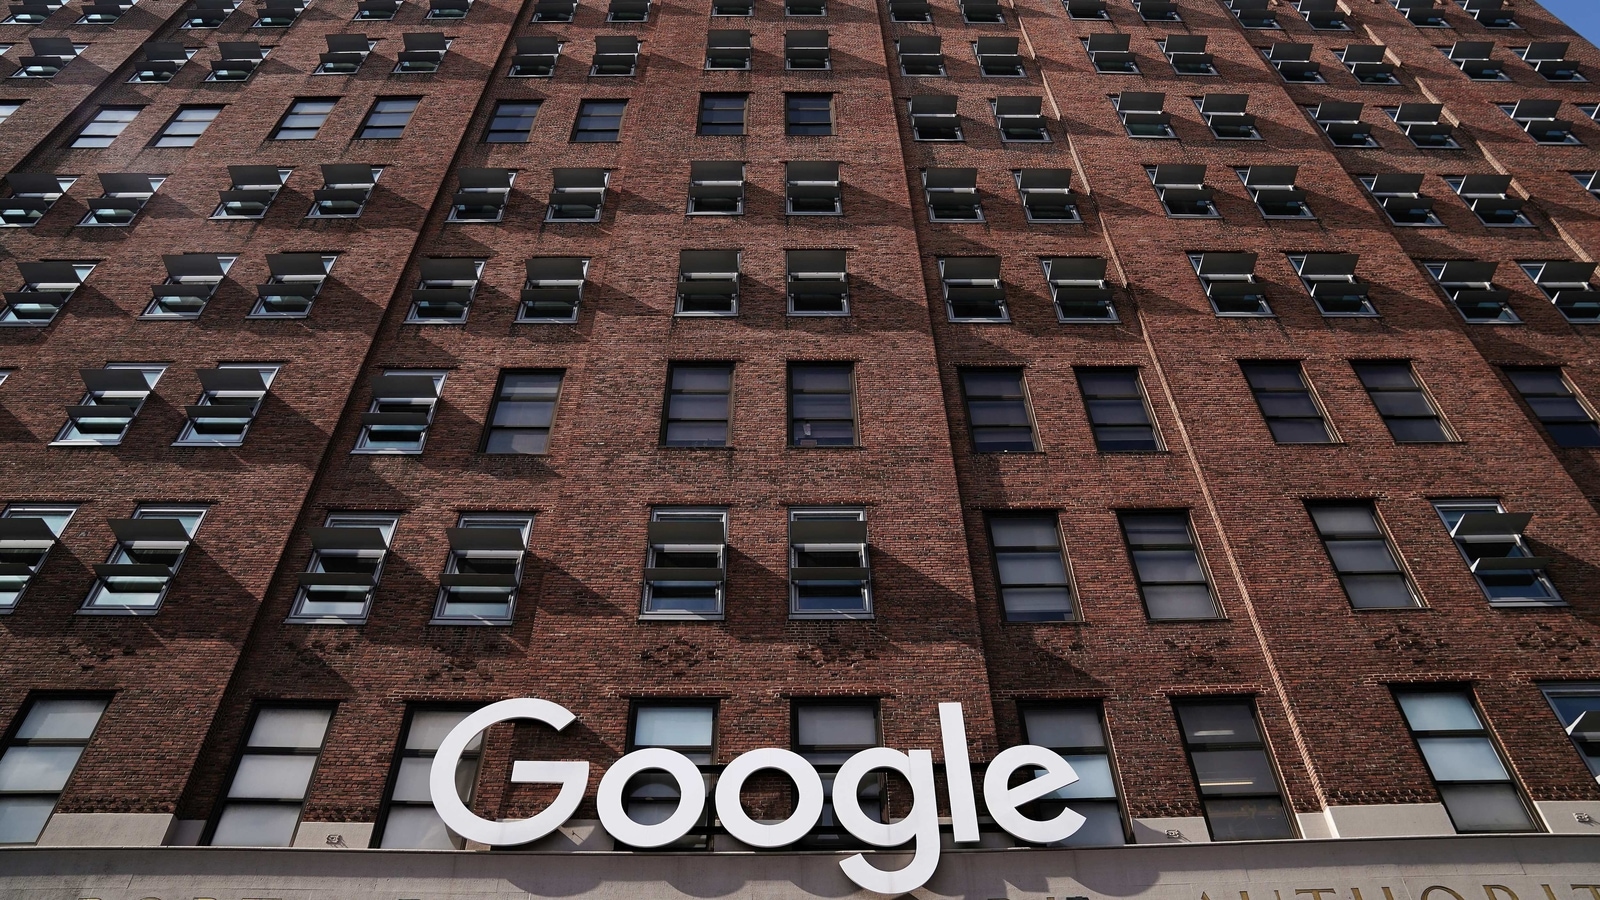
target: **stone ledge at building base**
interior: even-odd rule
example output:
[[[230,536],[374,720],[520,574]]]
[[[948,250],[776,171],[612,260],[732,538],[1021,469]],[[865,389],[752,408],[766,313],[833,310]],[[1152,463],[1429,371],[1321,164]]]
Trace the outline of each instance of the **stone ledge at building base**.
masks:
[[[32,848],[0,848],[0,900],[265,900],[510,900],[514,898],[613,900],[871,898],[846,880],[837,863],[848,854],[781,852],[744,854],[459,852],[204,848]],[[1156,845],[1084,850],[1031,849],[946,851],[931,882],[910,896],[978,900],[1385,900],[1600,900],[1600,837],[1593,835],[1467,836]],[[873,864],[892,869],[909,861],[903,854],[876,853]]]

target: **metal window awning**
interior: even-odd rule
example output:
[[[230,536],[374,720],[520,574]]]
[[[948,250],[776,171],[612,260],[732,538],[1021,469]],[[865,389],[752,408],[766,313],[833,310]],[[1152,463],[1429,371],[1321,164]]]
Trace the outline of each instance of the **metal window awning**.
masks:
[[[107,195],[137,198],[147,198],[155,193],[156,188],[150,176],[142,174],[124,173],[103,173],[98,176],[103,190]]]
[[[440,576],[440,586],[449,589],[490,589],[509,590],[518,587],[520,582],[514,573],[447,573]]]
[[[862,582],[869,578],[869,569],[862,567],[790,567],[790,579],[797,582]]]
[[[1309,279],[1318,278],[1342,278],[1353,277],[1359,258],[1358,254],[1350,253],[1312,253],[1305,256],[1298,273],[1301,277]]]
[[[864,521],[843,519],[835,520],[816,519],[818,520],[795,520],[790,523],[790,543],[796,545],[831,544],[865,544],[867,540],[867,526]]]
[[[371,391],[373,399],[386,400],[422,400],[433,401],[439,399],[434,377],[423,375],[404,375],[386,374],[373,377],[371,384]]]
[[[1257,254],[1248,252],[1242,253],[1224,253],[1208,252],[1201,254],[1197,267],[1197,274],[1203,278],[1240,278],[1252,276],[1257,259]]]
[[[446,529],[447,540],[452,550],[461,554],[490,553],[497,555],[520,554],[526,551],[526,541],[520,529],[507,527],[453,527]]]
[[[66,412],[69,419],[76,423],[95,422],[122,423],[130,422],[135,416],[137,411],[133,406],[109,403],[104,404],[67,406]]]
[[[785,253],[788,277],[821,280],[836,279],[842,282],[846,276],[846,250],[792,250]]]
[[[726,544],[726,527],[723,522],[717,521],[676,520],[650,522],[647,527],[647,538],[650,546],[721,546]]]
[[[163,262],[170,278],[179,281],[208,281],[213,284],[224,277],[224,271],[219,257],[213,254],[180,254],[178,255],[162,255]]]
[[[1538,285],[1586,285],[1595,272],[1597,264],[1592,262],[1558,262],[1543,263],[1534,279]]]
[[[726,580],[725,569],[704,567],[649,567],[644,570],[644,580],[653,583],[720,583]]]
[[[35,517],[20,516],[0,518],[0,550],[36,550],[49,549],[57,540],[57,536],[44,519]]]
[[[146,395],[152,390],[143,372],[137,369],[107,368],[86,368],[79,370],[81,378],[90,392],[97,394],[133,394]]]
[[[1152,184],[1159,189],[1164,188],[1199,188],[1203,186],[1207,169],[1207,165],[1185,165],[1164,164],[1156,166],[1151,176]]]
[[[320,167],[325,186],[332,188],[350,188],[368,191],[374,187],[379,171],[373,166],[362,164],[325,164]]]
[[[108,521],[109,525],[120,544],[132,550],[157,549],[182,549],[187,547],[192,539],[188,531],[180,520],[171,518],[158,518],[153,517]]]
[[[1387,173],[1376,176],[1370,192],[1376,196],[1392,196],[1417,195],[1420,191],[1424,177],[1421,173]]]
[[[472,300],[472,292],[466,288],[419,288],[412,291],[412,301],[416,308],[416,313],[435,317],[442,316],[459,316],[465,312]]]
[[[1245,178],[1245,187],[1258,191],[1281,190],[1294,190],[1299,166],[1250,166]]]
[[[1166,93],[1156,92],[1123,92],[1117,96],[1116,110],[1126,118],[1130,114],[1163,114]]]
[[[371,588],[375,582],[373,574],[353,573],[302,572],[298,574],[298,582],[302,587],[313,588]]]
[[[1459,260],[1453,260],[1445,263],[1441,272],[1437,277],[1438,282],[1443,285],[1488,284],[1492,281],[1500,263]]]
[[[49,290],[70,291],[75,289],[83,282],[72,263],[57,261],[44,262],[19,262],[17,265],[25,284],[36,290]]]
[[[267,254],[269,270],[272,276],[278,278],[320,282],[326,278],[327,272],[322,255],[314,253]]]
[[[1465,177],[1457,191],[1459,195],[1465,198],[1481,198],[1485,197],[1502,198],[1508,193],[1513,177],[1509,175],[1470,175]]]
[[[259,397],[265,394],[268,388],[262,373],[258,369],[239,367],[204,369],[195,370],[202,388],[208,393],[217,396],[248,396]]]
[[[1043,260],[1049,283],[1055,286],[1103,285],[1107,263],[1105,259],[1100,257],[1053,257]]]
[[[1019,189],[1026,195],[1033,194],[1069,194],[1072,174],[1071,169],[1021,169],[1018,174]]]
[[[525,265],[526,275],[529,284],[541,286],[577,286],[583,284],[586,276],[584,259],[577,257],[546,257],[528,259]]]
[[[284,177],[278,166],[254,165],[235,165],[228,167],[230,181],[234,190],[265,190],[274,192],[281,188]]]
[[[376,527],[314,527],[309,530],[313,548],[320,552],[332,551],[339,552],[371,552],[381,555],[387,551],[388,545],[382,530]]]
[[[255,407],[247,405],[225,404],[201,404],[199,405],[186,405],[184,408],[187,419],[197,424],[216,425],[235,425],[242,426],[253,420]]]
[[[1451,537],[1508,537],[1521,536],[1534,515],[1530,513],[1467,513],[1451,531]]]

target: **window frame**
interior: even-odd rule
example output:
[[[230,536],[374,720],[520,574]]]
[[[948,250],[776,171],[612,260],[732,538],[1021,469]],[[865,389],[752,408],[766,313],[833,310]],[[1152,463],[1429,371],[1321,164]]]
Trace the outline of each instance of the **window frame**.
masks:
[[[1345,443],[1338,434],[1326,409],[1305,371],[1302,360],[1239,359],[1241,372],[1275,444],[1316,446]],[[1295,393],[1287,390],[1259,388],[1250,381],[1250,367],[1255,366],[1294,366],[1303,390],[1316,410],[1327,438],[1323,441],[1284,441],[1271,426],[1275,419],[1299,421],[1310,418],[1305,416],[1276,416],[1269,414],[1262,400],[1262,394],[1284,394]]]
[[[1544,833],[1540,818],[1530,802],[1510,763],[1503,747],[1489,725],[1473,688],[1470,684],[1424,682],[1389,686],[1403,725],[1412,739],[1412,745],[1422,766],[1428,773],[1439,799],[1457,834],[1489,833],[1494,834],[1525,833]],[[1462,785],[1485,785],[1505,784],[1510,786],[1529,824],[1528,828],[1521,831],[1464,831],[1456,823],[1456,816],[1447,800],[1447,786]],[[1436,775],[1423,749],[1422,741],[1429,738],[1481,738],[1492,748],[1506,777],[1503,781],[1461,780],[1444,780]],[[1480,727],[1472,730],[1417,729],[1410,720],[1400,699],[1404,695],[1426,695],[1454,694],[1464,697],[1470,705]]]
[[[786,366],[786,387],[789,448],[810,450],[836,448],[856,448],[861,446],[857,392],[856,361],[814,360],[790,360]],[[796,412],[796,399],[807,394],[822,395],[836,395],[844,393],[849,399],[850,415],[849,419],[851,438],[848,443],[808,444],[797,441],[795,432],[798,424],[803,421],[809,430],[811,422],[839,422],[845,420],[835,419],[801,419]],[[796,368],[845,369],[848,386],[845,391],[802,391],[797,388],[794,377]]]
[[[956,371],[957,381],[967,419],[971,451],[975,453],[1041,453],[1043,449],[1037,422],[1032,409],[1031,398],[1027,382],[1025,367],[958,367]],[[974,424],[970,395],[964,376],[968,373],[1015,373],[1020,390],[1020,398],[1026,417],[1031,445],[1031,449],[987,449],[979,443],[977,436],[978,425]],[[979,395],[979,401],[992,398],[1009,401],[1014,399],[1003,395]],[[1014,429],[1020,426],[1011,425],[1002,427]]]
[[[1600,418],[1596,417],[1594,409],[1566,375],[1562,366],[1541,365],[1521,366],[1506,365],[1500,367],[1524,406],[1540,426],[1552,443],[1559,447],[1568,448],[1600,447]],[[1547,419],[1534,404],[1534,398],[1564,398],[1571,401],[1587,418],[1581,421],[1573,417],[1560,418],[1553,415]],[[1561,394],[1547,392],[1530,392],[1517,382],[1517,374],[1554,373],[1567,393]],[[1575,426],[1587,424],[1593,434],[1593,441],[1586,443],[1570,443],[1560,437],[1549,427],[1552,423]]]
[[[75,133],[65,149],[104,149],[112,145],[119,136],[134,122],[146,105],[106,104],[98,107],[93,114]],[[79,143],[87,139],[99,139],[101,135],[89,135],[88,130],[98,124],[117,124],[121,126],[102,144],[93,144]],[[108,119],[103,122],[99,118],[107,112],[111,113],[132,112],[125,120]]]
[[[721,728],[720,702],[718,698],[660,697],[633,697],[629,702],[625,748],[627,753],[646,748],[665,748],[689,757],[693,761],[694,754],[703,753],[707,761],[694,763],[702,772],[707,786],[705,806],[700,821],[681,838],[663,847],[650,849],[670,851],[691,851],[706,852],[713,849],[716,834],[722,829],[717,825],[713,804],[715,775],[720,769],[717,752]],[[680,708],[709,709],[711,716],[711,730],[708,743],[704,745],[670,744],[643,744],[638,739],[639,712],[645,708]],[[622,804],[626,811],[631,801],[626,783],[622,790]],[[618,849],[640,850],[645,848],[630,848],[618,841]]]
[[[1421,609],[1428,608],[1406,565],[1404,556],[1398,549],[1393,534],[1380,514],[1375,499],[1309,499],[1305,501],[1306,509],[1332,569],[1353,610],[1374,610]],[[1391,574],[1398,578],[1405,588],[1411,602],[1400,606],[1357,605],[1346,580],[1346,576],[1380,575]],[[1393,565],[1393,570],[1344,571],[1334,551],[1334,543],[1374,542],[1374,538],[1382,542]],[[1372,533],[1358,535],[1352,532],[1332,533],[1324,531],[1316,516],[1315,509],[1359,509],[1369,514],[1374,528]]]
[[[787,509],[788,532],[786,536],[788,559],[786,576],[789,598],[789,620],[874,620],[875,616],[871,563],[871,537],[870,532],[860,544],[822,544],[826,547],[858,547],[863,570],[867,573],[860,581],[861,607],[857,609],[801,610],[799,604],[798,583],[793,572],[807,568],[796,566],[799,551],[792,533],[792,527],[796,521],[860,521],[865,529],[867,525],[866,506],[797,506]],[[842,553],[847,550],[822,551]]]
[[[738,92],[700,92],[697,105],[695,134],[699,136],[742,137],[748,133],[749,94]],[[708,110],[729,109],[734,107],[708,107],[707,100],[727,100],[738,99],[739,121],[736,131],[707,131],[708,126],[713,128],[734,127],[721,123],[709,122],[706,115]]]
[[[693,360],[669,360],[667,366],[658,443],[662,448],[689,449],[726,449],[732,447],[736,363],[731,361]],[[720,444],[690,443],[669,443],[670,426],[675,422],[708,422],[717,420],[672,418],[672,403],[674,395],[715,395],[720,392],[682,389],[675,389],[673,385],[675,372],[680,369],[725,369],[727,373],[728,390],[722,394],[726,399],[727,417],[723,419],[724,437]]]
[[[1556,698],[1565,696],[1580,697],[1592,697],[1595,709],[1600,711],[1600,682],[1546,682],[1537,684],[1542,694],[1566,732],[1576,751],[1596,781],[1600,783],[1600,741],[1579,740],[1572,727],[1577,724],[1577,718],[1570,723],[1566,722],[1564,715],[1556,706]],[[1593,745],[1593,754],[1585,748],[1585,744]]]
[[[628,99],[584,98],[579,101],[568,143],[618,143],[626,119]],[[605,128],[583,127],[583,123],[586,118],[595,119],[615,117],[615,128]],[[609,113],[604,114],[594,111],[599,104],[612,104],[619,105],[621,109],[613,115]],[[610,134],[611,138],[590,137],[586,136]]]
[[[100,370],[130,370],[140,372],[146,380],[148,388],[133,406],[133,414],[124,425],[121,431],[113,437],[108,434],[103,438],[87,436],[79,430],[70,416],[50,446],[118,446],[125,440],[132,426],[169,366],[164,363],[107,363]],[[78,406],[127,405],[123,404],[102,404],[94,391],[87,388]]]
[[[410,750],[406,746],[417,713],[462,713],[464,718],[480,707],[456,703],[412,702],[406,704],[401,726],[392,756],[378,813],[368,845],[376,849],[443,849],[439,848],[422,848],[384,847],[383,842],[390,816],[395,807],[413,807],[433,809],[432,803],[394,799],[404,759],[436,759],[438,750]],[[482,770],[483,747],[485,734],[481,733],[462,750],[458,764],[471,761],[473,768],[473,794],[460,800],[469,807],[476,796],[476,781]],[[465,849],[466,840],[446,827],[453,843],[460,842],[454,849],[459,850]]]
[[[50,552],[61,540],[62,535],[80,508],[80,504],[57,503],[13,502],[0,509],[0,519],[25,518],[36,518],[44,520],[49,527],[49,516],[66,515],[58,530],[52,528],[54,537],[50,545],[37,551],[37,559],[30,563],[16,561],[13,557],[20,557],[31,548],[7,548],[2,554],[9,563],[29,566],[31,570],[14,592],[0,590],[0,598],[12,593],[10,600],[0,600],[0,615],[9,615],[21,604],[29,588],[48,562]]]
[[[236,438],[231,437],[204,438],[196,436],[193,416],[188,417],[178,436],[173,442],[174,446],[216,447],[223,446],[239,446],[243,444],[263,405],[274,381],[282,368],[282,363],[219,363],[216,369],[251,370],[260,373],[266,391],[249,403],[252,408],[249,418],[240,430]],[[202,387],[201,393],[194,406],[231,405],[247,405],[242,403],[214,403],[213,392]]]
[[[1073,757],[1103,755],[1106,759],[1112,790],[1111,804],[1116,809],[1123,840],[1122,845],[1110,845],[1075,843],[1072,836],[1047,846],[1081,848],[1132,845],[1136,842],[1121,783],[1120,770],[1105,714],[1104,699],[1100,698],[1051,700],[1043,699],[1024,699],[1017,701],[1019,729],[1025,744],[1043,746],[1069,760]],[[1065,710],[1092,712],[1098,723],[1102,741],[1100,746],[1044,744],[1030,733],[1028,725],[1028,713],[1035,711]],[[1069,808],[1077,798],[1060,799],[1047,794],[1032,803],[1036,807],[1055,811],[1056,803]],[[1082,798],[1081,802],[1106,803],[1105,798]]]
[[[1192,508],[1135,508],[1115,510],[1121,535],[1131,570],[1148,622],[1186,622],[1219,621],[1227,618],[1194,523]],[[1188,545],[1166,544],[1137,545],[1146,548],[1153,548],[1158,552],[1169,552],[1175,550],[1188,550],[1194,555],[1201,577],[1199,581],[1176,581],[1148,582],[1156,585],[1179,584],[1204,584],[1212,604],[1212,616],[1153,616],[1146,590],[1146,582],[1135,554],[1135,546],[1128,535],[1127,520],[1128,516],[1175,516],[1183,517],[1189,540]]]
[[[730,543],[730,510],[727,506],[664,505],[652,507],[647,521],[651,524],[670,522],[717,522],[722,526],[723,542],[717,545],[703,544],[675,545],[693,549],[677,551],[696,554],[715,552],[722,579],[712,583],[711,596],[708,598],[714,609],[699,611],[683,608],[656,608],[655,585],[659,583],[702,585],[708,583],[694,578],[673,582],[666,579],[650,579],[649,572],[661,568],[676,568],[658,566],[659,554],[674,552],[646,539],[646,552],[641,580],[642,588],[638,617],[639,621],[723,621],[727,616]]]
[[[273,128],[267,140],[276,141],[297,141],[317,139],[340,98],[336,97],[294,97]],[[285,131],[289,127],[288,122],[291,116],[312,116],[320,114],[321,118],[313,130],[300,126],[294,126],[293,130],[297,132],[311,130],[309,136],[286,136]],[[314,112],[296,112],[297,106],[314,103],[327,103],[328,108],[320,113]]]
[[[1437,444],[1456,443],[1461,440],[1450,426],[1433,394],[1419,376],[1412,360],[1386,359],[1351,359],[1350,363],[1373,408],[1388,429],[1392,440],[1397,444]],[[1438,425],[1442,437],[1426,440],[1403,440],[1396,436],[1390,424],[1390,416],[1383,413],[1377,401],[1374,391],[1378,393],[1391,393],[1415,391],[1423,397],[1432,412],[1432,416],[1395,416],[1396,419],[1405,420],[1432,418]],[[1368,365],[1396,365],[1405,364],[1413,383],[1413,388],[1372,388],[1361,375],[1361,367]]]
[[[1163,439],[1150,398],[1142,380],[1142,366],[1073,366],[1074,377],[1085,411],[1086,419],[1099,454],[1118,453],[1166,453],[1169,449]],[[1090,394],[1086,391],[1083,379],[1084,373],[1105,374],[1119,372],[1130,373],[1146,419],[1144,426],[1149,429],[1154,447],[1131,449],[1107,449],[1098,432],[1099,427],[1125,427],[1114,424],[1108,425],[1096,424]],[[1130,399],[1133,395],[1108,395],[1096,394],[1094,399]]]
[[[377,96],[357,127],[356,131],[351,140],[400,140],[413,120],[423,98],[419,96]],[[405,112],[405,122],[397,126],[375,124],[374,119],[378,116],[396,116],[398,112],[379,109],[382,105],[392,103],[408,103],[412,104]],[[368,132],[396,130],[394,135],[384,134],[372,134]]]
[[[1195,758],[1195,751],[1242,751],[1259,750],[1266,762],[1276,788],[1275,796],[1283,808],[1288,833],[1280,838],[1259,838],[1243,840],[1265,840],[1292,839],[1300,837],[1296,814],[1285,791],[1283,778],[1264,727],[1256,697],[1252,695],[1208,695],[1204,696],[1172,697],[1171,704],[1182,746],[1208,831],[1213,840],[1229,840],[1215,837],[1215,831]],[[1251,719],[1257,734],[1257,741],[1247,741],[1200,743],[1191,742],[1180,712],[1180,706],[1222,706],[1231,704],[1248,705]],[[1261,798],[1270,796],[1264,793],[1250,794],[1222,794],[1222,798]]]
[[[387,528],[384,550],[377,555],[370,582],[365,591],[361,611],[354,615],[308,613],[303,610],[308,602],[338,602],[334,601],[313,601],[306,585],[302,584],[297,588],[289,616],[284,620],[288,624],[321,625],[361,625],[367,622],[380,585],[384,566],[393,548],[394,535],[399,525],[400,514],[362,511],[330,511],[324,518],[323,528],[373,528],[382,532]],[[327,570],[322,568],[325,554],[313,547],[303,574],[326,574]],[[362,558],[361,553],[351,554],[335,554],[330,558]],[[336,521],[346,522],[351,524],[328,524]]]
[[[252,703],[250,716],[235,748],[226,778],[198,843],[203,846],[237,846],[214,844],[215,834],[230,803],[230,794],[241,763],[252,748],[249,742],[262,712],[269,709],[283,709],[300,710],[308,709],[327,710],[328,716],[323,728],[322,739],[315,751],[315,760],[307,779],[305,792],[296,805],[300,811],[290,832],[288,846],[292,846],[295,836],[304,820],[304,808],[322,763],[322,758],[339,706],[338,702],[258,700]],[[266,756],[299,756],[312,754],[304,752],[305,748],[264,745],[263,749],[285,751],[280,753],[262,753]],[[288,805],[287,801],[280,799],[256,798],[239,798],[245,801],[244,805]]]
[[[193,529],[185,529],[188,533],[188,540],[172,562],[154,601],[148,605],[132,606],[126,604],[98,603],[98,599],[111,594],[106,589],[106,577],[98,574],[76,615],[153,616],[160,612],[185,559],[194,546],[196,535],[210,510],[209,504],[140,504],[133,513],[132,519],[164,519],[181,521],[178,516],[196,515]],[[114,539],[113,546],[105,561],[109,565],[135,563],[122,542]]]
[[[513,144],[530,142],[532,129],[537,123],[537,117],[545,101],[539,97],[529,99],[502,99],[497,101],[484,128],[482,144]],[[527,124],[527,128],[519,132],[506,128],[496,128],[494,124],[504,118],[513,118],[519,121],[525,119]],[[532,113],[512,116],[503,116],[502,111],[506,106],[532,106]],[[496,134],[504,135],[521,134],[517,140],[495,139]]]
[[[72,781],[84,753],[93,742],[115,696],[115,692],[85,691],[52,691],[30,691],[7,727],[0,742],[0,761],[14,748],[35,746],[52,747],[79,747],[79,753],[59,790],[10,790],[0,793],[0,800],[15,797],[53,797],[52,805],[33,841],[0,844],[9,847],[22,847],[37,845],[39,837],[43,835],[60,804],[60,799],[72,785]],[[86,738],[23,738],[19,736],[29,717],[39,705],[62,702],[102,702],[102,707]]]
[[[559,410],[566,381],[566,369],[539,368],[529,369],[511,368],[501,370],[497,378],[493,395],[486,413],[482,438],[480,440],[479,452],[489,456],[546,456],[550,454],[550,443],[554,436],[554,427]],[[554,375],[557,380],[554,396],[549,400],[551,407],[550,424],[543,428],[545,435],[544,451],[536,453],[496,452],[489,449],[493,433],[497,427],[504,430],[529,431],[539,431],[538,426],[495,426],[495,417],[500,403],[506,399],[503,395],[507,377],[518,375]]]
[[[792,92],[785,92],[785,135],[789,137],[819,137],[836,135],[836,121],[834,105],[834,94],[830,92]],[[827,115],[826,131],[796,131],[796,127],[823,127],[798,124],[794,118],[796,100],[824,98]]]
[[[884,746],[883,712],[881,699],[877,697],[795,697],[790,699],[790,721],[791,751],[807,759],[823,780],[824,790],[823,812],[817,823],[796,845],[799,849],[851,849],[862,846],[861,842],[835,821],[834,827],[824,827],[821,823],[832,810],[832,777],[843,763],[815,763],[808,754],[849,754],[870,748],[858,745],[804,744],[800,742],[800,721],[802,708],[843,707],[870,708],[875,729],[874,746]],[[882,774],[874,775],[869,774],[861,780],[859,787],[876,787],[880,812],[884,809],[885,779]]]
[[[1066,549],[1060,509],[1007,509],[984,511],[984,532],[988,545],[991,570],[1001,617],[1004,622],[1036,625],[1046,623],[1076,624],[1085,621],[1071,561]],[[1061,562],[1064,574],[1060,587],[1067,593],[1066,611],[1059,613],[1042,613],[1030,615],[1014,614],[1006,600],[1007,587],[1039,588],[1056,586],[1045,582],[1006,584],[1000,560],[1002,549],[996,538],[994,526],[996,521],[1005,519],[1048,522],[1055,536],[1055,548],[1046,548],[1041,545],[1031,545],[1025,550],[1010,550],[1006,552],[1025,552],[1038,555],[1054,550]],[[1007,544],[1006,548],[1022,548],[1021,544]]]
[[[1496,597],[1485,579],[1485,575],[1474,568],[1476,563],[1469,551],[1470,538],[1456,536],[1447,515],[1459,510],[1464,516],[1479,513],[1504,516],[1508,514],[1502,501],[1495,498],[1475,498],[1451,497],[1430,500],[1430,504],[1441,521],[1488,604],[1496,608],[1547,607],[1560,607],[1568,605],[1550,577],[1547,566],[1529,547],[1524,533],[1520,530],[1514,534],[1488,537],[1510,537],[1511,551],[1502,556],[1508,559],[1526,559],[1535,564],[1526,569],[1510,569],[1505,571],[1531,573],[1533,582],[1540,588],[1540,595],[1518,595]],[[1481,560],[1501,557],[1490,554],[1477,557]]]
[[[449,614],[453,586],[441,584],[432,617],[428,624],[432,626],[510,626],[515,619],[517,599],[526,570],[531,532],[535,517],[532,513],[469,512],[460,514],[454,527],[458,529],[487,528],[520,530],[522,537],[522,550],[516,555],[512,575],[514,582],[508,589],[505,602],[506,614],[494,616]],[[459,571],[462,559],[468,558],[464,553],[485,551],[465,551],[452,548],[447,551],[443,575],[465,574]],[[496,550],[485,554],[487,559],[510,559],[510,553]]]

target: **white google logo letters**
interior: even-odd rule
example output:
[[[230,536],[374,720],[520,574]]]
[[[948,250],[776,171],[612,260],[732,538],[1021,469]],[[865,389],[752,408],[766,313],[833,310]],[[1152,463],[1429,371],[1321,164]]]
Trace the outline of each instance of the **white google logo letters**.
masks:
[[[859,887],[882,894],[902,894],[922,886],[933,874],[939,859],[939,827],[932,754],[928,749],[898,750],[879,746],[856,753],[841,766],[834,777],[832,797],[836,819],[853,837],[879,848],[913,843],[913,860],[900,870],[883,872],[858,853],[840,862],[844,874]],[[588,782],[589,762],[515,761],[511,781],[560,784],[558,795],[546,809],[527,819],[495,822],[478,817],[463,804],[455,786],[456,767],[467,744],[490,725],[525,718],[563,730],[576,716],[558,704],[534,697],[497,701],[466,717],[442,742],[429,774],[432,801],[446,825],[462,837],[493,846],[524,845],[551,833],[576,811]],[[797,754],[784,749],[764,748],[746,752],[729,763],[715,785],[715,812],[723,827],[734,839],[759,848],[777,848],[796,842],[816,825],[824,804],[823,782],[813,765]],[[695,764],[677,751],[649,747],[626,754],[602,776],[596,798],[601,824],[615,839],[634,847],[662,847],[685,835],[699,819],[707,798],[704,779]],[[1079,780],[1067,761],[1048,748],[1024,744],[999,753],[987,768],[982,791],[989,814],[1000,827],[1021,840],[1036,843],[1060,841],[1076,832],[1085,820],[1069,808],[1045,822],[1026,818],[1017,808]],[[979,841],[977,810],[960,703],[941,703],[939,709],[954,841],[962,844]],[[640,824],[626,815],[623,788],[636,773],[655,770],[666,772],[676,781],[680,796],[678,809],[662,823]],[[794,813],[779,823],[760,823],[748,817],[739,798],[744,782],[756,772],[771,769],[784,773],[798,788]],[[912,786],[912,808],[903,819],[890,823],[875,822],[860,809],[856,792],[862,779],[877,769],[900,773]],[[1007,787],[1013,772],[1029,769],[1034,777],[1017,787]]]

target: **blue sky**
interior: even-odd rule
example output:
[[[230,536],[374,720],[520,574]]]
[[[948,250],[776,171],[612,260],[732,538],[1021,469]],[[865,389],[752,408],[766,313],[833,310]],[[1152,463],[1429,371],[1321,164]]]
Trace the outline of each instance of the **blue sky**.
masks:
[[[1543,6],[1563,20],[1592,43],[1600,44],[1600,0],[1540,0]]]

